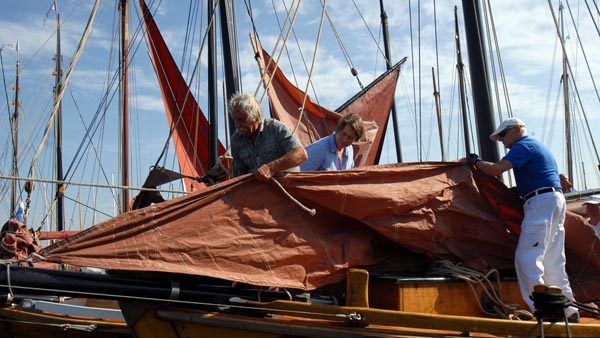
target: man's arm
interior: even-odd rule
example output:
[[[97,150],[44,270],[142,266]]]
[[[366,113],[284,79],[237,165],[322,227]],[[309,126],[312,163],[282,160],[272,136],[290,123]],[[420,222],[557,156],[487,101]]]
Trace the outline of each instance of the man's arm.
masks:
[[[263,165],[259,167],[255,174],[256,179],[260,181],[266,181],[270,179],[274,174],[287,169],[298,166],[304,161],[308,158],[308,156],[305,149],[301,146],[295,148],[288,152],[284,155],[277,159]]]
[[[501,160],[498,162],[491,162],[480,160],[475,163],[475,166],[486,174],[492,176],[498,176],[509,169],[513,168],[512,163],[506,160]]]

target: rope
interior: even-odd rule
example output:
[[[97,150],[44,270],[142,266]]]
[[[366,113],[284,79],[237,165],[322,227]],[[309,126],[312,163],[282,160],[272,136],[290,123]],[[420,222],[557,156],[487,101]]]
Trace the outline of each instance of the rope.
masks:
[[[303,98],[302,105],[300,109],[300,114],[297,122],[292,132],[295,133],[304,115],[306,101],[308,97],[308,87],[311,82],[318,50],[319,45],[323,26],[324,19],[327,14],[326,3],[328,2],[325,0],[323,2],[323,9],[319,26],[317,37],[313,54],[313,58],[311,63],[311,67],[309,72],[307,81],[306,86],[304,92],[305,93]]]
[[[173,193],[186,194],[191,193],[179,190],[172,190],[160,189],[148,188],[133,186],[114,185],[93,183],[89,183],[69,181],[64,181],[48,179],[35,178],[26,178],[11,176],[0,175],[0,179],[15,180],[20,180],[37,182],[50,183],[60,183],[66,185],[75,185],[93,187],[107,188],[114,189],[125,189],[142,191],[161,192]],[[192,178],[187,176],[185,177]]]
[[[77,63],[91,32],[96,13],[100,3],[100,0],[96,0],[86,26],[83,36],[78,46],[74,57],[67,70],[63,86],[57,96],[56,102],[48,119],[42,139],[32,158],[32,163],[29,172],[33,176],[34,164],[40,154],[55,116],[60,106],[61,101],[64,94],[74,68]]]
[[[14,298],[14,294],[12,289],[10,273],[11,262],[7,262],[6,265],[7,284],[9,293],[7,296],[7,298],[6,302],[12,302],[12,301]]]
[[[291,20],[290,19],[292,12],[288,10],[286,18],[284,22],[289,21],[289,27],[283,40],[282,47],[278,53],[276,58],[273,57],[281,39],[283,34],[283,30],[281,30],[274,47],[269,64],[265,65],[265,71],[269,70],[270,63],[275,59],[276,66],[271,75],[267,84],[263,84],[265,88],[269,87],[274,75],[278,68],[279,62],[284,50],[290,35],[293,30],[294,25],[300,8],[301,1],[298,1]],[[259,91],[261,83],[265,82],[261,75],[261,80],[257,85],[254,95],[256,96]],[[258,101],[262,103],[266,94],[267,94],[265,90]],[[294,5],[293,1],[290,7]]]
[[[550,0],[548,0],[548,5],[549,5],[556,31],[561,37],[560,32],[558,23],[552,4]],[[576,97],[579,104],[582,108],[584,106],[581,100],[581,97],[576,82],[573,81],[572,84],[574,89],[576,93]],[[600,157],[595,143],[593,137],[591,137],[591,143],[594,150],[594,154],[598,163],[600,163]],[[572,70],[571,65],[568,58],[565,59],[569,74],[574,74]],[[562,50],[564,55],[566,55],[566,48],[563,39],[560,39]],[[586,124],[589,135],[593,135],[589,123],[588,119],[585,119]],[[598,98],[600,101],[600,95],[596,92]]]
[[[313,217],[316,213],[316,209],[311,209],[305,206],[299,201],[292,196],[274,177],[271,177],[271,181],[275,183],[286,196],[293,202],[302,209],[309,213]]]
[[[475,270],[455,264],[447,260],[441,260],[433,263],[432,267],[429,269],[428,274],[435,275],[449,275],[455,278],[465,281],[470,287],[475,299],[479,299],[475,286],[479,285],[488,298],[495,304],[494,309],[496,313],[489,312],[488,310],[484,309],[480,301],[476,302],[483,313],[489,316],[499,316],[510,319],[533,318],[533,314],[527,311],[519,309],[517,304],[507,304],[502,300],[500,284],[499,272],[495,269],[490,270],[485,274]],[[494,276],[496,282],[496,286],[490,278],[490,276]]]

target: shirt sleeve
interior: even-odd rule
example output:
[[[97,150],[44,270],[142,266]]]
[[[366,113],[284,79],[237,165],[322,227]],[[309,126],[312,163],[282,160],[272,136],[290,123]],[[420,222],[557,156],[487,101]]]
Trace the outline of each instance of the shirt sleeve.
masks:
[[[508,153],[502,159],[509,162],[516,168],[521,168],[527,161],[529,157],[528,150],[523,144],[517,143],[512,146],[512,147]]]
[[[297,138],[286,125],[277,120],[273,120],[274,124],[277,126],[279,135],[278,139],[279,141],[279,145],[286,153],[298,147],[302,147],[302,145]]]

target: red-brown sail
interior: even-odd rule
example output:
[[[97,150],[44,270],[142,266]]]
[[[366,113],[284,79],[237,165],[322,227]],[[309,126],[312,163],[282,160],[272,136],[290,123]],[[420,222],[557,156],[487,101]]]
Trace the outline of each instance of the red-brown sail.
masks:
[[[301,123],[297,124],[300,118],[300,110],[303,105],[305,93],[296,87],[290,82],[265,50],[260,48],[257,58],[268,93],[271,115],[286,124],[290,129],[295,130],[296,135],[302,144],[306,146],[323,137],[327,136],[333,132],[340,117],[349,113],[356,113],[364,119],[366,128],[365,139],[354,144],[355,164],[359,166],[372,165],[378,163],[390,110],[393,103],[395,89],[401,66],[405,60],[401,61],[360,92],[337,112],[328,109],[317,104],[307,96]]]
[[[140,4],[143,14],[147,40],[153,65],[158,78],[166,113],[172,130],[172,138],[175,146],[182,176],[200,177],[205,175],[209,169],[209,159],[208,148],[210,135],[207,120],[197,103],[188,86],[181,74],[144,0],[140,0]],[[205,184],[189,179],[185,179],[187,191],[193,191]],[[226,150],[219,141],[218,146],[218,152],[221,156]]]
[[[311,289],[344,279],[346,268],[354,266],[368,267],[389,257],[392,252],[406,249],[438,258],[444,258],[483,269],[511,270],[518,236],[506,230],[508,226],[498,213],[502,211],[483,197],[481,189],[492,186],[480,180],[495,180],[488,176],[475,177],[467,163],[394,164],[340,171],[286,174],[280,181],[290,193],[306,205],[317,210],[316,216],[311,216],[288,199],[275,184],[255,181],[250,175],[239,177],[190,195],[127,213],[93,227],[44,249],[43,254],[50,260],[76,265],[101,267],[107,269],[156,271],[200,275],[259,285]],[[575,234],[590,226],[569,216],[567,227],[567,262],[573,286],[577,293],[592,297],[600,296],[599,288],[590,288],[588,284],[600,275],[600,248],[597,236],[589,236],[586,243],[574,243]],[[497,190],[506,208],[517,209],[506,186],[498,185]]]

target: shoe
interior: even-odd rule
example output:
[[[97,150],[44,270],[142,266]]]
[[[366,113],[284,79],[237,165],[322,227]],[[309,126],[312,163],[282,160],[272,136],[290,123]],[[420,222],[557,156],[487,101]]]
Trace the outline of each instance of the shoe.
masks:
[[[570,323],[579,323],[580,319],[579,313],[578,312],[575,313],[566,319]]]

